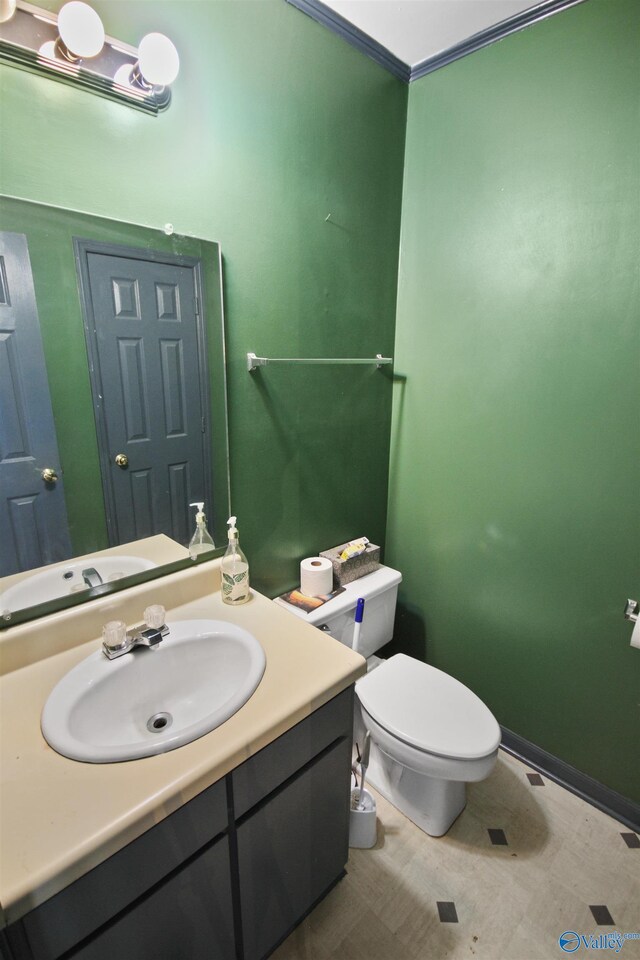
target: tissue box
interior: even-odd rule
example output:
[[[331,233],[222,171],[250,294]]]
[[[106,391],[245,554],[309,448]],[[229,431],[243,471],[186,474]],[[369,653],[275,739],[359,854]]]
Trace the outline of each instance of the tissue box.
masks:
[[[340,554],[347,544],[345,543],[326,551],[320,552],[319,556],[330,560],[333,567],[335,585],[341,587],[374,571],[380,566],[380,547],[370,543],[366,547],[365,553],[345,560],[340,559]]]

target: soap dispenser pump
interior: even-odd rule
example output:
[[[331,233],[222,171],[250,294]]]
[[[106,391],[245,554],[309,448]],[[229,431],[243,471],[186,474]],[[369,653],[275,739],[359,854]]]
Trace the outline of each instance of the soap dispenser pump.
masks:
[[[203,510],[204,506],[204,502],[196,502],[189,505],[197,508],[196,519],[196,528],[189,544],[189,551],[191,559],[195,560],[198,555],[215,548],[214,542],[206,526],[206,518]]]
[[[250,598],[249,587],[249,565],[246,557],[240,548],[235,516],[228,519],[229,532],[228,530],[229,541],[227,549],[221,561],[222,598],[225,603],[237,605],[247,602]]]

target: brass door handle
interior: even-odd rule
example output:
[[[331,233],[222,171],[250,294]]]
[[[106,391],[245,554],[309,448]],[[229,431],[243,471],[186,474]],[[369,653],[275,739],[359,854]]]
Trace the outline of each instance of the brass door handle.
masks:
[[[114,458],[116,465],[123,469],[128,466],[128,458],[126,454],[119,453]]]
[[[55,469],[47,467],[41,471],[42,480],[46,483],[54,484],[58,479],[58,475],[55,470]]]

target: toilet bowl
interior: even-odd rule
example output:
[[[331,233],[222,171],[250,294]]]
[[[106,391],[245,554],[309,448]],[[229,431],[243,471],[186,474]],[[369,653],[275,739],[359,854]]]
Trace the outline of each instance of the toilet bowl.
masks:
[[[375,657],[375,652],[392,639],[397,593],[402,574],[388,567],[381,568],[346,586],[345,591],[309,614],[278,600],[289,610],[349,646],[353,645],[354,612],[358,598],[365,597],[365,611],[358,646],[359,652],[367,658],[368,673],[356,683],[356,739],[367,730],[371,732],[371,751],[367,779],[373,787],[429,835],[441,836],[447,831],[466,805],[466,783],[483,780],[490,774],[496,762],[501,735],[500,727],[487,706],[467,687],[444,672],[404,654],[397,654],[385,661]]]
[[[485,704],[464,685],[442,671],[402,654],[396,654],[355,684],[364,727],[371,732],[372,752],[368,774],[369,782],[423,830],[433,836],[440,836],[447,832],[466,804],[466,783],[484,780],[495,767],[501,734],[499,725]]]

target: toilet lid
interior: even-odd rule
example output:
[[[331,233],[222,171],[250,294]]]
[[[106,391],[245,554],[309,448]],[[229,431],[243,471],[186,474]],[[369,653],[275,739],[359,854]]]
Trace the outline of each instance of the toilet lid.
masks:
[[[396,654],[357,682],[356,687],[358,698],[367,712],[392,735],[421,750],[442,756],[460,759],[473,759],[487,756],[497,749],[501,738],[499,725],[489,709],[474,693],[456,679],[433,667],[402,654]]]

